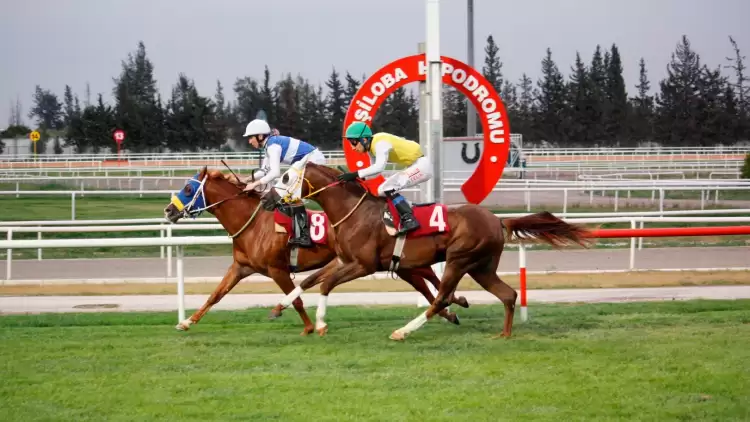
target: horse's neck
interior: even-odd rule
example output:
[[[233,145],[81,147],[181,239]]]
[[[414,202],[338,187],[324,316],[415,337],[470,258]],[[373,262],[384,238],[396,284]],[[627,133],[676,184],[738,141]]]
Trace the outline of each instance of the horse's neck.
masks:
[[[335,187],[323,191],[318,194],[319,203],[330,220],[334,223],[339,222],[353,212],[355,208],[360,209],[364,207],[368,208],[381,203],[380,199],[369,194],[363,188],[362,192],[358,194],[354,194],[342,187]],[[361,197],[365,195],[364,199]]]
[[[248,200],[238,198],[235,200],[231,199],[218,206],[213,209],[213,213],[227,232],[233,234],[239,231],[256,210],[260,204],[260,200],[256,198],[252,198]],[[259,210],[255,218],[259,217],[263,210]]]

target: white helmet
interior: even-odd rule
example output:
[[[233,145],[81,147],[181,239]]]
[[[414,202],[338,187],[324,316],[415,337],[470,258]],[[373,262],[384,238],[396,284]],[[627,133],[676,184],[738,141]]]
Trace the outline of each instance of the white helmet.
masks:
[[[243,137],[246,137],[263,134],[270,134],[271,129],[268,123],[264,120],[259,119],[255,119],[248,124],[244,133]]]

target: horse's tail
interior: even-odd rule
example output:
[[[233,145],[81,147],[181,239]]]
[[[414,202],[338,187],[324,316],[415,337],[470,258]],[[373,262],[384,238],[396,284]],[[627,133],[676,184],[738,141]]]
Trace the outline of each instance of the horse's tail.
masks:
[[[506,238],[509,239],[514,235],[518,238],[530,238],[538,240],[556,247],[564,246],[567,243],[575,243],[587,248],[590,241],[590,231],[582,226],[568,223],[556,217],[550,213],[546,211],[517,218],[507,219],[501,220],[506,228]]]

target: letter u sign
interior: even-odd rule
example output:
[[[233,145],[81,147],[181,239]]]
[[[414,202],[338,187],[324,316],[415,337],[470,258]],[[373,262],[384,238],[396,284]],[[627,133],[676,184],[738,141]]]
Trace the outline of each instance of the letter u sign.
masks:
[[[491,84],[473,68],[458,60],[441,55],[443,83],[451,85],[468,97],[480,115],[483,131],[483,150],[475,171],[462,186],[461,191],[468,202],[479,204],[488,196],[501,178],[508,157],[510,146],[510,127],[504,105]],[[343,137],[343,133],[348,125],[355,121],[364,121],[371,125],[374,115],[387,96],[407,83],[422,81],[426,80],[424,54],[418,54],[393,61],[372,74],[362,85],[352,100],[345,118],[342,134],[342,142],[348,167],[352,171],[361,169],[370,165],[369,154],[356,152]],[[366,182],[371,192],[376,192],[379,185],[385,180],[380,176]]]

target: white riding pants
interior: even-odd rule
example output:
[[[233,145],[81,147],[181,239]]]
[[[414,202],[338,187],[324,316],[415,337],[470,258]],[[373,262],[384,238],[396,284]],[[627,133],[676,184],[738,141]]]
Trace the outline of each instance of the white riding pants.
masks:
[[[411,166],[392,175],[385,180],[378,188],[378,196],[385,196],[385,192],[392,190],[397,192],[404,189],[418,185],[431,179],[433,175],[433,169],[431,161],[426,157],[420,157]]]

